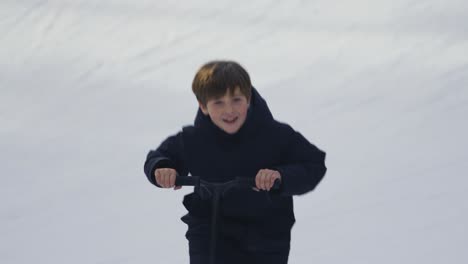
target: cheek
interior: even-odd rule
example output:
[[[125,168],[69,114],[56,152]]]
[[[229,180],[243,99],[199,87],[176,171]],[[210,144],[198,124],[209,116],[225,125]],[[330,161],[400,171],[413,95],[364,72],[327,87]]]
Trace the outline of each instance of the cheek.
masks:
[[[241,118],[245,119],[247,115],[247,109],[242,109],[239,113],[241,117]]]
[[[214,112],[213,110],[213,116],[217,117],[221,117],[223,115],[223,111],[219,110],[215,110]]]

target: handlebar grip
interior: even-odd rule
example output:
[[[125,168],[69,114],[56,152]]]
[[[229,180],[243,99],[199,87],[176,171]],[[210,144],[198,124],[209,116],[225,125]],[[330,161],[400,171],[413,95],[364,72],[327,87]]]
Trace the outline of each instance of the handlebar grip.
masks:
[[[236,180],[238,183],[247,185],[251,187],[256,187],[256,183],[255,178],[245,178],[240,177],[236,178]],[[270,191],[275,190],[279,190],[281,185],[281,181],[278,179],[276,179]]]
[[[178,186],[198,186],[200,181],[200,178],[196,176],[177,176],[176,178],[175,185]]]
[[[271,190],[279,190],[281,185],[281,183],[280,179],[276,179],[274,182],[273,186],[272,186]]]

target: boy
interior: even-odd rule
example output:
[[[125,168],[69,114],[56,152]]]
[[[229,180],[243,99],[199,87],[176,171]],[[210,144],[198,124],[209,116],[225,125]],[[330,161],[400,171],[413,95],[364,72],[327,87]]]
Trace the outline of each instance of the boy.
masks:
[[[187,176],[189,173],[210,182],[225,182],[239,176],[255,178],[256,191],[239,189],[233,190],[223,197],[219,214],[219,222],[216,256],[218,263],[287,263],[290,247],[290,232],[295,221],[292,195],[304,194],[314,189],[324,176],[326,169],[324,162],[326,154],[310,143],[300,134],[287,125],[274,120],[266,102],[252,86],[249,75],[243,67],[232,61],[212,61],[202,66],[196,74],[192,85],[192,89],[199,103],[199,108],[194,125],[186,127],[179,133],[168,138],[155,150],[149,152],[144,167],[145,173],[150,182],[159,187],[179,189],[175,184],[176,175]],[[209,258],[211,201],[202,199],[196,192],[185,196],[183,203],[189,213],[181,218],[188,226],[186,237],[189,242],[190,263],[208,263]],[[270,191],[276,178],[281,182],[280,189]]]

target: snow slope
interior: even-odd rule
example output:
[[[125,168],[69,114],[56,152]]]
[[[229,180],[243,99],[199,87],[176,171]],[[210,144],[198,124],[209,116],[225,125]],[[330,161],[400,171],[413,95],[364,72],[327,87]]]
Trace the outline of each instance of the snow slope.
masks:
[[[460,0],[396,1],[282,1],[263,0],[241,1],[217,1],[69,0],[1,0],[0,5],[0,194],[0,263],[189,263],[185,235],[186,227],[179,219],[185,212],[180,201],[189,188],[178,191],[156,189],[145,180],[142,168],[147,151],[193,120],[197,105],[190,88],[194,72],[205,62],[212,59],[235,59],[249,70],[254,84],[264,96],[277,119],[289,123],[327,153],[328,172],[325,179],[313,193],[295,198],[297,222],[294,228],[290,263],[466,263],[468,238],[467,120],[468,104],[468,3]]]

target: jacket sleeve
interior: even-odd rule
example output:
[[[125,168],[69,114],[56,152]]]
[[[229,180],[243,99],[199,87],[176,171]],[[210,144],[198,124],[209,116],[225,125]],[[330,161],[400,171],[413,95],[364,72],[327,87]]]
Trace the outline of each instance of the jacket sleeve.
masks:
[[[287,196],[304,194],[315,189],[324,176],[327,170],[325,163],[325,153],[312,144],[299,133],[288,126],[287,143],[284,147],[282,159],[282,164],[273,168],[280,172],[282,178],[281,189],[281,194]]]
[[[144,171],[149,181],[156,186],[160,187],[155,180],[154,173],[156,169],[163,168],[172,168],[176,170],[179,175],[188,176],[188,172],[184,161],[183,148],[182,132],[177,134],[169,137],[164,141],[161,144],[157,149],[149,151],[146,160],[144,164]]]

